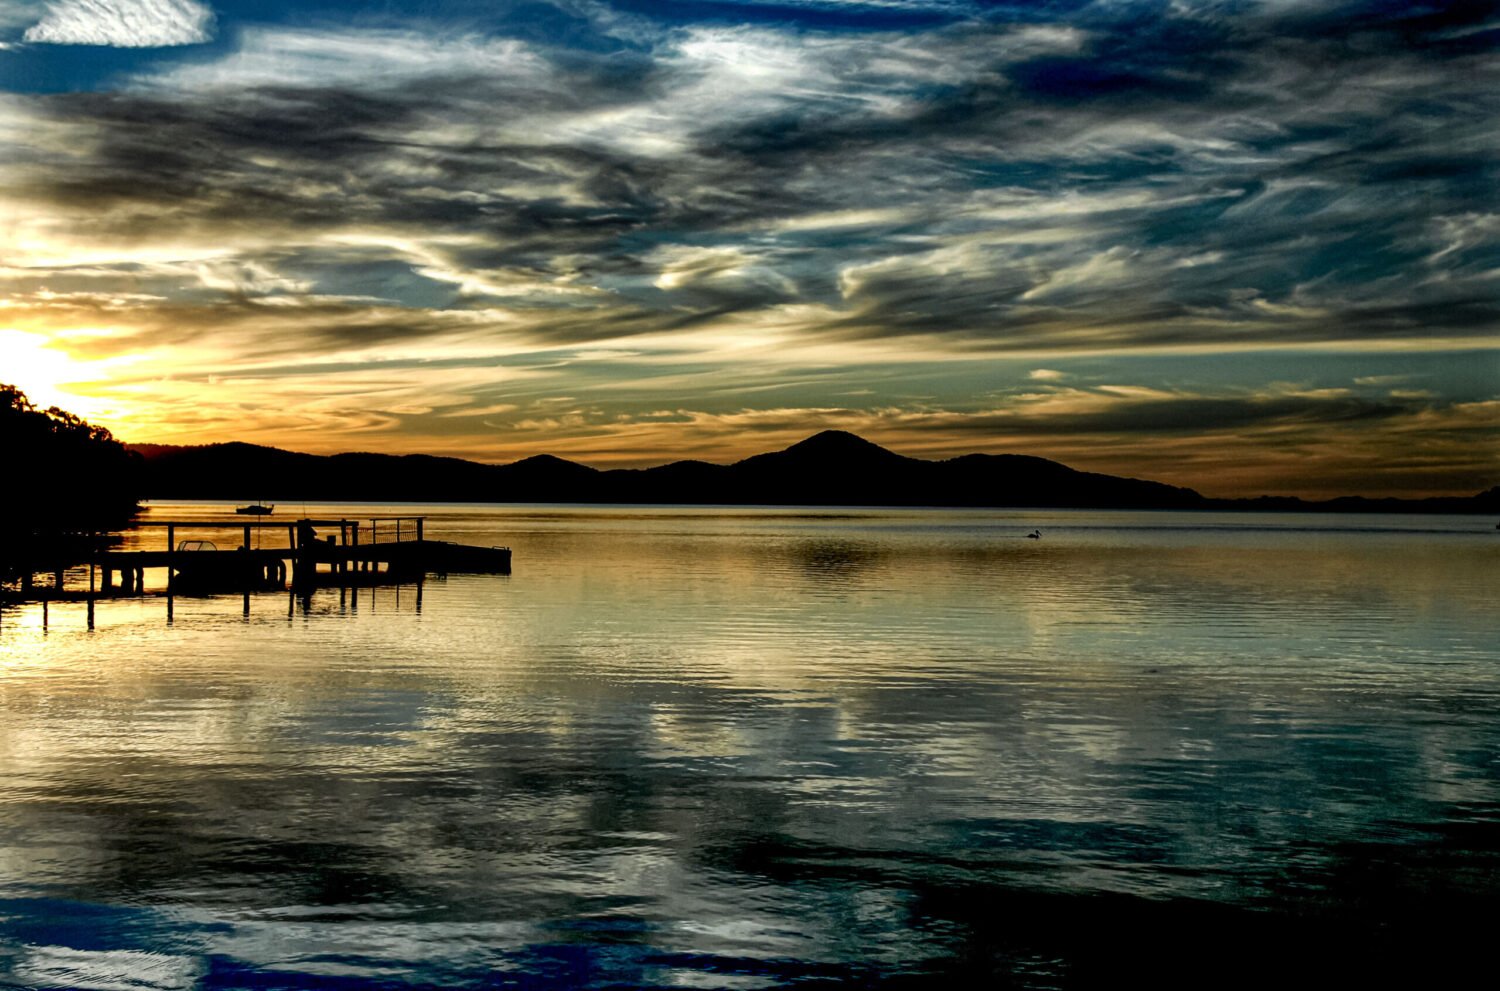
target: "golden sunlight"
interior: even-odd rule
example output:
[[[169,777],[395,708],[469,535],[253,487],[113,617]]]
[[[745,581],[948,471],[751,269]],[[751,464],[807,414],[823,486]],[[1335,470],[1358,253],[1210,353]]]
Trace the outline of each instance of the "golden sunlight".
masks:
[[[79,368],[67,355],[49,346],[49,340],[43,336],[7,329],[0,331],[0,378],[24,391],[32,402],[41,407],[54,405],[65,406],[73,399],[63,386],[80,377]]]
[[[91,420],[98,418],[115,419],[119,413],[111,405],[81,390],[104,374],[103,364],[113,364],[114,360],[82,361],[69,356],[50,336],[0,327],[0,381],[20,388],[37,408],[57,406]]]

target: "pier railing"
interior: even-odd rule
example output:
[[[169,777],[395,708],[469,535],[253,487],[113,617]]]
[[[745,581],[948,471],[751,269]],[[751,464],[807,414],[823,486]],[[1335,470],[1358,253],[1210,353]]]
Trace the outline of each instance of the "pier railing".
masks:
[[[115,549],[100,539],[87,548],[58,542],[32,550],[20,569],[20,595],[0,587],[0,601],[79,598],[104,598],[144,594],[147,567],[166,570],[165,597],[185,591],[248,591],[285,586],[289,573],[294,589],[323,585],[352,586],[413,579],[427,572],[473,571],[496,574],[510,574],[509,547],[474,547],[426,539],[426,516],[379,516],[350,519],[243,520],[201,519],[143,520],[131,528],[136,532],[165,531],[165,546],[153,550],[137,537],[133,549]],[[65,587],[65,569],[88,565],[88,589]],[[252,546],[252,535],[286,531],[285,546]],[[240,538],[240,547],[221,547],[204,537],[235,531]],[[33,585],[37,572],[53,578],[51,589]]]
[[[165,530],[165,546],[158,550],[138,547],[127,550],[97,546],[87,549],[57,547],[50,561],[44,547],[20,566],[20,592],[0,591],[0,599],[53,601],[87,599],[91,629],[95,598],[166,594],[170,619],[174,594],[242,591],[248,604],[250,591],[283,588],[290,572],[292,590],[306,591],[319,586],[347,588],[421,580],[429,570],[510,573],[509,548],[481,548],[425,539],[425,516],[404,515],[357,518],[303,518],[289,521],[189,519],[148,520],[135,524],[134,531]],[[252,535],[285,530],[285,546],[252,546]],[[149,593],[145,586],[146,569],[166,569],[165,587]],[[65,570],[87,566],[87,588],[65,586]],[[205,536],[236,532],[242,541],[237,548],[220,548]],[[38,572],[53,578],[51,587],[35,585]]]

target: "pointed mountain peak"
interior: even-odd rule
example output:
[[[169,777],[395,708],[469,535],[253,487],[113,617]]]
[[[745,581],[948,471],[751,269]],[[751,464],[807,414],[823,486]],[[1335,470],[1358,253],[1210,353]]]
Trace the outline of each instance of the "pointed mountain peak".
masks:
[[[846,431],[827,430],[807,438],[783,450],[754,456],[743,460],[737,465],[760,468],[776,465],[781,471],[794,466],[800,471],[837,472],[843,470],[872,470],[911,462],[913,459],[897,454]]]
[[[588,466],[549,454],[538,454],[514,462],[508,467],[524,467],[542,469],[584,471],[592,473],[598,470]]]
[[[801,441],[786,449],[783,453],[827,457],[848,457],[853,456],[865,458],[879,456],[895,458],[901,456],[850,432],[839,430],[825,430]]]

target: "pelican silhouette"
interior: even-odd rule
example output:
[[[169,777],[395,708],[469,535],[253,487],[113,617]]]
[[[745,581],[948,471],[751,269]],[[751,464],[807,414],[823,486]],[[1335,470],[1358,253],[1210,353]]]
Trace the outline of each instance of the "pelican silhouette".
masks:
[[[1035,530],[1031,533],[1025,536],[1029,539],[1041,539],[1041,534],[1039,530]]]

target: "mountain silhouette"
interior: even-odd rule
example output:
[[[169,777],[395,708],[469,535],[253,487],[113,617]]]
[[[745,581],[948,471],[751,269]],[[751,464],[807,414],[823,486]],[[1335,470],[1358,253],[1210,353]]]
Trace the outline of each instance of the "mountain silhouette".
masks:
[[[752,456],[738,463],[742,466],[775,465],[791,465],[813,467],[835,462],[848,466],[856,465],[877,468],[916,463],[917,459],[905,457],[849,432],[838,430],[825,430],[799,442],[782,451]]]
[[[1329,509],[1389,511],[1500,512],[1500,488],[1470,499],[1406,500],[1346,498],[1318,504],[1283,498],[1248,500],[1209,499],[1193,490],[1153,481],[1080,471],[1037,456],[970,454],[937,462],[904,456],[848,432],[829,429],[779,451],[755,455],[726,466],[688,459],[650,468],[601,470],[550,455],[536,455],[510,464],[492,465],[445,457],[362,453],[316,456],[238,442],[194,447],[132,445],[144,459],[144,490],[148,498],[243,499],[273,497],[289,503],[299,500],[673,504],[713,504],[1130,508],[1153,509]]]
[[[784,450],[749,457],[728,467],[727,474],[739,495],[738,501],[760,504],[895,504],[930,503],[935,495],[918,491],[925,487],[924,472],[932,463],[901,456],[855,435],[830,429],[808,438]]]

